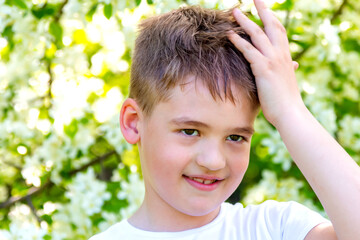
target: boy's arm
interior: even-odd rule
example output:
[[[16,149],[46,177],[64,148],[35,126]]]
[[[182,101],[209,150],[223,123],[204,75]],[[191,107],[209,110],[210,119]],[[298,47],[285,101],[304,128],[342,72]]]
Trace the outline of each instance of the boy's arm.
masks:
[[[264,26],[265,32],[253,22],[236,9],[233,13],[237,21],[251,37],[253,46],[234,33],[229,33],[229,38],[233,43],[244,55],[249,62],[256,80],[261,107],[266,118],[276,127],[293,159],[317,195],[330,219],[336,232],[336,236],[331,226],[320,225],[316,227],[308,234],[307,239],[320,239],[326,236],[331,236],[335,239],[359,239],[360,235],[360,168],[346,152],[317,121],[308,110],[302,100],[297,85],[293,65],[289,51],[288,41],[285,29],[273,14],[261,0],[254,0],[257,9]]]

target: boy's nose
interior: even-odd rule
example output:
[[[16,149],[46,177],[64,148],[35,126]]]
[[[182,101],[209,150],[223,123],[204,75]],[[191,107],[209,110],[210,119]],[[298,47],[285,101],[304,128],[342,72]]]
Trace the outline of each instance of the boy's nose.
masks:
[[[225,156],[222,151],[220,146],[217,144],[213,142],[214,143],[208,143],[203,145],[201,149],[199,149],[200,151],[196,158],[196,160],[197,164],[208,169],[212,171],[220,170],[226,166],[226,160]]]

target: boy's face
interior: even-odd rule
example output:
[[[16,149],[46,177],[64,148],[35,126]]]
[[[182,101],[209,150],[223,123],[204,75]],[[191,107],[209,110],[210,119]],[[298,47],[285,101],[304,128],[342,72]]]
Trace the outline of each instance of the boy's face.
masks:
[[[153,206],[158,214],[171,213],[176,213],[194,216],[205,216],[218,211],[220,204],[228,198],[239,185],[248,166],[253,123],[258,111],[240,91],[233,89],[234,94],[237,98],[235,106],[231,101],[214,100],[209,91],[200,81],[195,82],[190,76],[187,82],[181,89],[180,85],[174,89],[169,100],[157,104],[150,116],[141,120],[139,126],[140,142],[138,143],[146,191],[145,202],[149,206]]]

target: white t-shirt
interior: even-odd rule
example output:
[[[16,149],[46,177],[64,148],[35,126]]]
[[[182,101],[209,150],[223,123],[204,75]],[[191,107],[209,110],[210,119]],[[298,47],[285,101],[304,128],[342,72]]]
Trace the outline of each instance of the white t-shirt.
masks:
[[[328,221],[319,214],[296,202],[278,202],[270,200],[258,205],[250,205],[244,208],[242,204],[238,203],[234,205],[227,203],[223,203],[217,217],[211,222],[201,227],[179,232],[152,232],[139,229],[129,224],[126,219],[112,226],[104,232],[94,236],[88,240],[142,240],[146,239],[159,240],[214,240],[246,240],[251,239],[264,240],[287,239],[291,240],[304,239],[307,234],[312,228],[321,223]]]

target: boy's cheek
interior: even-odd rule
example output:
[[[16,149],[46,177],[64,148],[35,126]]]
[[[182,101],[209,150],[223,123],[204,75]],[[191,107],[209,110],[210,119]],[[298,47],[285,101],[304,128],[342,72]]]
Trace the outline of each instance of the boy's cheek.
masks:
[[[246,146],[244,146],[243,149],[235,151],[233,151],[229,157],[228,162],[228,164],[231,169],[232,170],[238,173],[245,173],[248,167],[250,158],[250,146],[248,145]]]

